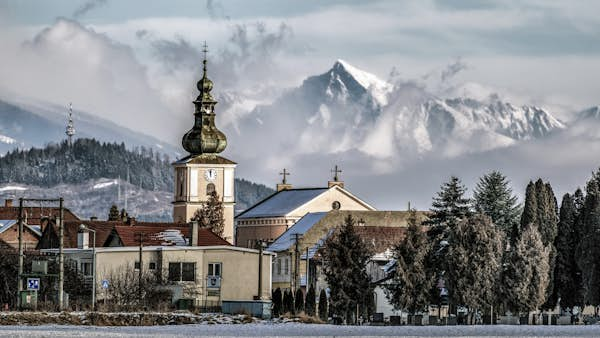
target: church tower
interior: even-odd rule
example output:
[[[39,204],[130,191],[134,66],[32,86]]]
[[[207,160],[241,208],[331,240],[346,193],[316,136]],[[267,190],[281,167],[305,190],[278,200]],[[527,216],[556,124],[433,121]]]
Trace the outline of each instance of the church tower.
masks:
[[[196,210],[202,207],[202,203],[207,201],[211,192],[216,191],[224,206],[224,218],[225,222],[223,237],[232,244],[234,228],[233,224],[235,199],[234,194],[234,180],[236,163],[218,155],[226,148],[227,144],[226,136],[215,126],[215,107],[217,103],[211,95],[213,84],[207,77],[206,45],[204,45],[205,57],[203,61],[203,76],[196,85],[200,93],[193,103],[195,107],[193,127],[183,137],[182,142],[183,148],[190,154],[173,164],[175,176],[175,188],[173,206],[173,217],[175,222],[189,222]]]

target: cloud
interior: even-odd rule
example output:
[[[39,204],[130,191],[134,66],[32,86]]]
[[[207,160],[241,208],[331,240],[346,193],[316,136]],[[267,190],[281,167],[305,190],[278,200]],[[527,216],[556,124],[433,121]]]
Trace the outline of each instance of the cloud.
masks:
[[[463,59],[459,58],[456,61],[446,66],[446,67],[441,73],[441,82],[445,82],[453,77],[460,72],[468,68],[466,63],[461,60]]]
[[[221,2],[214,0],[207,0],[206,3],[206,8],[208,12],[210,18],[214,20],[219,20],[223,19],[226,20],[230,20],[229,16],[225,14],[225,10]]]
[[[79,7],[73,12],[72,16],[74,19],[78,19],[85,15],[91,11],[106,4],[108,0],[88,0]]]

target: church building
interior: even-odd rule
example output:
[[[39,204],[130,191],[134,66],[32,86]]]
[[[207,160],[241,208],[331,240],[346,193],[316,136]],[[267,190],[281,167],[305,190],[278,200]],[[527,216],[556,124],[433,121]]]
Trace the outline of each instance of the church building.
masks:
[[[195,107],[193,127],[183,136],[182,145],[189,155],[173,163],[175,178],[175,186],[173,206],[173,216],[175,224],[189,222],[195,213],[208,199],[211,193],[216,192],[223,204],[225,220],[223,238],[233,244],[234,228],[234,207],[235,203],[234,182],[236,163],[219,155],[227,146],[226,136],[215,125],[215,107],[217,103],[211,94],[213,83],[207,78],[206,58],[204,59],[203,76],[196,84],[200,94],[193,103]]]
[[[294,189],[291,184],[287,183],[286,177],[287,173],[284,168],[282,183],[277,184],[277,192],[236,216],[235,220],[236,226],[235,245],[250,248],[255,248],[258,241],[262,241],[270,244],[303,217],[308,213],[325,212],[336,210],[374,211],[376,209],[344,188],[344,182],[339,180],[338,175],[339,171],[336,166],[334,179],[328,182],[327,187],[302,188]]]

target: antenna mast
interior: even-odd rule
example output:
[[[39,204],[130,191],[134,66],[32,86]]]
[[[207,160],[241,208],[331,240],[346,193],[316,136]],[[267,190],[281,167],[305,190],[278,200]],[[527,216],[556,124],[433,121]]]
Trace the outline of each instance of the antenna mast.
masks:
[[[68,139],[68,145],[72,147],[72,138],[75,134],[76,133],[72,116],[72,103],[69,103],[69,116],[67,125],[65,133],[67,135]]]

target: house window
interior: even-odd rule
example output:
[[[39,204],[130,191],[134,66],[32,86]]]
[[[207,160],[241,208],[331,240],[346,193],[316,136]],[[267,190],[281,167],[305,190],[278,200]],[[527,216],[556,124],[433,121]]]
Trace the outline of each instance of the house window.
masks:
[[[149,269],[151,270],[155,270],[156,268],[156,263],[154,262],[150,262],[149,265]]]
[[[170,262],[169,265],[169,269],[168,280],[176,282],[183,281],[195,281],[195,263],[177,262]]]
[[[140,262],[138,261],[137,260],[134,264],[134,268],[135,270],[139,270],[140,268]]]
[[[287,258],[285,258],[284,261],[285,266],[284,270],[284,274],[287,275],[289,274],[289,262]]]
[[[81,270],[80,268],[81,273],[85,276],[92,276],[92,263],[90,262],[82,262],[81,265]]]
[[[279,275],[281,275],[281,259],[278,259],[276,265],[277,265],[276,267],[278,276]]]
[[[222,263],[209,263],[208,268],[208,276],[221,276],[221,273]]]
[[[206,192],[207,196],[210,195],[215,192],[216,188],[215,189],[215,184],[211,183],[210,183],[208,184],[207,184],[206,188]]]

